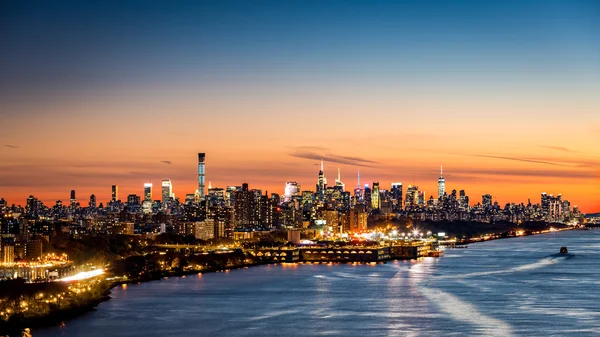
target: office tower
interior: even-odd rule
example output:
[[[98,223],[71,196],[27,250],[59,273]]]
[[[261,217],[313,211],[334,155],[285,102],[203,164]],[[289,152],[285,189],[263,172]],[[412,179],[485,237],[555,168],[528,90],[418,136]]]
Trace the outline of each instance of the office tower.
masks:
[[[205,190],[204,192],[205,186],[205,153],[198,153],[198,193],[200,198],[203,199],[205,195]]]
[[[491,208],[492,204],[492,195],[490,194],[486,194],[482,196],[482,204],[484,208]]]
[[[345,185],[341,180],[341,175],[340,168],[338,168],[338,173],[337,178],[335,182],[335,186],[340,189],[341,189],[341,192],[344,192],[345,190]]]
[[[284,192],[284,202],[290,202],[293,196],[299,195],[300,191],[300,185],[295,181],[287,181],[286,184]]]
[[[144,191],[143,193],[144,197],[144,201],[151,202],[152,202],[152,183],[144,183]]]
[[[316,192],[319,198],[323,199],[325,191],[326,179],[325,181],[324,172],[324,167],[323,160],[321,160],[321,166],[318,177],[318,181],[316,187]]]
[[[354,207],[350,210],[349,221],[349,230],[354,233],[358,233],[367,231],[367,224],[368,214],[364,211],[364,207],[360,208],[361,207]]]
[[[209,188],[208,190],[207,197],[206,197],[209,207],[212,206],[217,206],[221,207],[225,206],[225,190],[222,188],[214,187],[216,188]]]
[[[402,210],[403,202],[403,186],[402,182],[393,182],[391,185],[390,195],[392,200],[393,210],[395,212]]]
[[[548,196],[545,191],[541,195],[541,205],[542,215],[545,219],[546,218],[549,216],[550,212],[550,206],[551,196]]]
[[[75,206],[76,202],[76,194],[75,190],[71,190],[70,197],[70,202],[71,206]]]
[[[418,195],[417,204],[421,206],[425,205],[425,199],[426,201],[425,195],[425,191],[418,191]]]
[[[441,167],[440,172],[440,176],[438,180],[438,200],[440,200],[445,197],[445,180],[443,176],[443,167]]]
[[[371,201],[372,195],[372,191],[368,184],[366,184],[364,185],[363,194],[363,199],[366,207],[371,208],[372,199]]]
[[[409,185],[407,189],[405,201],[405,205],[407,209],[408,209],[417,205],[418,197],[418,186],[415,186]]]
[[[96,208],[96,196],[93,194],[90,196],[89,207],[93,209],[94,208]]]
[[[162,181],[161,199],[163,207],[166,207],[169,201],[172,196],[172,184],[170,179],[166,179]]]
[[[380,209],[381,207],[381,200],[380,193],[379,182],[373,182],[373,188],[371,194],[371,203],[372,209]]]
[[[466,193],[465,190],[460,190],[459,195],[459,206],[463,208],[468,208],[469,204],[469,199],[467,195],[466,197]]]
[[[112,202],[116,202],[118,199],[118,185],[112,185],[112,191],[111,200]]]

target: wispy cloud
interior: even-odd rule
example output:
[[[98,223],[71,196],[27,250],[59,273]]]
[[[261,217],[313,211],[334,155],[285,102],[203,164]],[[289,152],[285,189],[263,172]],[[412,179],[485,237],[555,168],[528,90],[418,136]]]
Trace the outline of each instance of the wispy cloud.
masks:
[[[165,160],[161,160],[160,162],[162,163],[171,165],[173,163],[171,161]]]
[[[527,158],[511,157],[501,156],[485,155],[475,154],[471,154],[469,155],[475,157],[488,158],[506,160],[523,162],[532,163],[542,164],[556,166],[569,166],[571,165],[567,165],[556,162],[540,160],[533,159]]]
[[[3,146],[14,149],[19,149],[20,147],[20,146],[8,144],[6,144]]]
[[[556,146],[544,145],[539,145],[539,147],[554,150],[564,152],[574,153],[577,151],[574,151],[565,147]]]
[[[337,155],[332,153],[328,150],[324,148],[316,147],[296,147],[293,152],[289,153],[290,156],[297,158],[312,160],[323,160],[329,162],[351,165],[357,166],[368,167],[378,164],[378,162],[358,157],[350,156]]]

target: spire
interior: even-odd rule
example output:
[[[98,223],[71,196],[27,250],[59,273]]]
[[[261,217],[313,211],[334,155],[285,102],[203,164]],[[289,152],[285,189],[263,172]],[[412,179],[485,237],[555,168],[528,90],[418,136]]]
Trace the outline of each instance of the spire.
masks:
[[[338,172],[337,181],[341,181],[341,178],[340,169],[338,166]]]
[[[324,171],[324,167],[323,160],[321,160],[321,166],[320,170],[323,172]]]
[[[358,179],[357,184],[358,182],[357,188],[360,188],[360,169],[358,169]]]
[[[443,167],[441,164],[440,172],[440,176],[443,176]]]
[[[208,188],[208,189],[212,189],[211,181],[209,181]]]

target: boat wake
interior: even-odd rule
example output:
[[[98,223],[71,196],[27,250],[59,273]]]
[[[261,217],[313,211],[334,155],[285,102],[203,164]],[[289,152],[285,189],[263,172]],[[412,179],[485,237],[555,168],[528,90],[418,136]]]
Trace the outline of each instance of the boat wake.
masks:
[[[492,275],[509,274],[519,272],[529,271],[541,268],[558,263],[559,262],[567,259],[570,256],[559,255],[561,256],[552,256],[546,257],[537,261],[533,263],[523,265],[516,267],[500,270],[480,272],[476,272],[463,274],[453,275],[434,277],[433,280],[457,279],[461,279],[465,278],[485,276]]]
[[[476,307],[469,303],[462,301],[458,297],[434,288],[419,287],[419,291],[432,303],[438,307],[456,321],[467,323],[471,325],[477,330],[477,334],[487,336],[501,336],[506,337],[513,336],[513,329],[508,323],[486,315],[479,311]]]

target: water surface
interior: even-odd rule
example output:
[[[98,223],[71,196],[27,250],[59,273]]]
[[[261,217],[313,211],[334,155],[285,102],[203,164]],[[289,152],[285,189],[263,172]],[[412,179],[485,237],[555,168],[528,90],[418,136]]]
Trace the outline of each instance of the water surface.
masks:
[[[468,249],[447,250],[443,258],[427,258],[417,261],[400,261],[374,265],[314,265],[304,264],[264,266],[157,281],[113,289],[112,299],[99,305],[98,310],[66,323],[65,327],[34,331],[34,337],[81,336],[101,337],[169,336],[438,336],[482,335],[487,336],[535,336],[600,335],[600,231],[569,231],[543,235],[500,240],[470,245]],[[573,256],[556,256],[561,245],[567,245]]]

